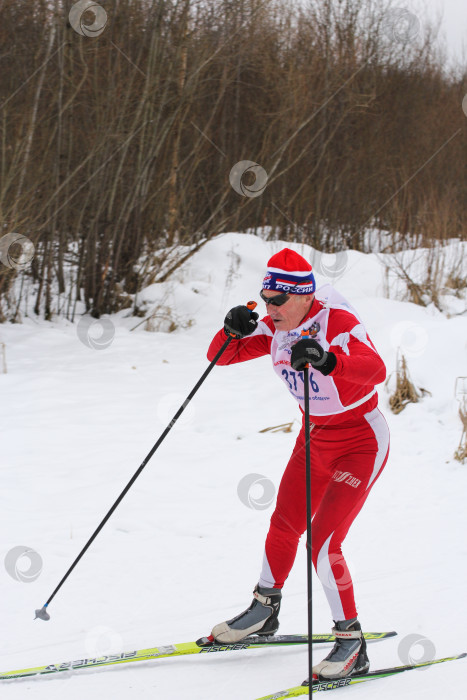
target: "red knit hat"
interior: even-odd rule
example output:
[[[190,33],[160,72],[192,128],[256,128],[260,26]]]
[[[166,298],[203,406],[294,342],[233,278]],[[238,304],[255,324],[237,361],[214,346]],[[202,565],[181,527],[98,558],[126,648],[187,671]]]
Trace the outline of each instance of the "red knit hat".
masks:
[[[293,294],[310,294],[314,292],[316,286],[311,264],[304,258],[290,248],[285,248],[268,259],[267,272],[262,285],[263,289],[276,290],[284,293],[287,292]]]

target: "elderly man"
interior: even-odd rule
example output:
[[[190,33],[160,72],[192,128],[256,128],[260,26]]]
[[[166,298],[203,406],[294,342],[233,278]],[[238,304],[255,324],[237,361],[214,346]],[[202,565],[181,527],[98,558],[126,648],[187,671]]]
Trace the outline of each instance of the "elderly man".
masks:
[[[312,561],[326,594],[334,623],[335,645],[327,657],[313,668],[313,676],[322,679],[332,679],[368,671],[369,665],[365,642],[358,619],[351,576],[341,550],[343,540],[386,464],[389,448],[389,433],[387,425],[377,406],[378,400],[375,385],[385,380],[385,367],[357,314],[330,285],[327,294],[316,293],[312,266],[301,256],[287,247],[270,258],[260,294],[268,314],[258,322],[258,314],[238,305],[227,313],[223,329],[216,334],[208,350],[208,357],[211,361],[229,334],[234,337],[217,364],[228,365],[270,354],[274,370],[298,403],[303,415],[304,405],[304,368],[308,363],[310,387],[312,522]],[[239,615],[214,627],[211,634],[221,643],[237,642],[251,634],[268,635],[277,632],[282,589],[294,562],[299,540],[307,525],[306,512],[305,433],[303,424],[282,478],[266,541],[262,568],[251,605]],[[309,331],[307,338],[302,337],[302,330]]]

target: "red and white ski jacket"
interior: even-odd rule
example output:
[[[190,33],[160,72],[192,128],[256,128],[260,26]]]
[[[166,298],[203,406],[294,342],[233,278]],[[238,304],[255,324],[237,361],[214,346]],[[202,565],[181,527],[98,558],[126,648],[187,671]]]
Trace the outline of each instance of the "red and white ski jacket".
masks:
[[[228,365],[253,359],[267,354],[271,354],[274,370],[304,411],[304,374],[292,369],[290,362],[291,346],[300,339],[302,330],[309,330],[311,336],[325,349],[334,352],[338,362],[330,375],[324,376],[317,370],[309,369],[310,387],[310,420],[317,425],[342,423],[359,417],[375,408],[378,402],[375,385],[384,381],[386,376],[385,366],[356,313],[343,297],[330,286],[330,284],[317,291],[309,313],[297,328],[289,331],[277,331],[269,314],[260,320],[254,333],[240,340],[232,340],[218,361],[218,365]],[[208,360],[212,360],[225,342],[227,336],[222,328],[213,339],[207,352]]]

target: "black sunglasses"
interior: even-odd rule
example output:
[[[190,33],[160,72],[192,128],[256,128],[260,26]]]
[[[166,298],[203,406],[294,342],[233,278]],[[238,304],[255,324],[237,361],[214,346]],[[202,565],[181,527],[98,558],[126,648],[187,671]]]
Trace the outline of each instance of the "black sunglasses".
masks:
[[[290,296],[289,294],[285,293],[273,296],[274,297],[266,297],[261,289],[260,294],[261,299],[267,304],[265,305],[281,306],[289,300]]]

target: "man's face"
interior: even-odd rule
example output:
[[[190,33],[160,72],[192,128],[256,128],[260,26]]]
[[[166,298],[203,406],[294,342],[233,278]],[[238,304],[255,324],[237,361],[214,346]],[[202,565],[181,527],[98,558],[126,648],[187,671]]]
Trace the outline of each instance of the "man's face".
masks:
[[[288,300],[280,306],[275,306],[271,304],[267,304],[267,311],[274,323],[277,330],[284,331],[288,331],[298,327],[303,319],[307,314],[310,308],[314,295],[290,294]],[[281,292],[273,290],[263,290],[263,296],[268,299],[282,294]]]

